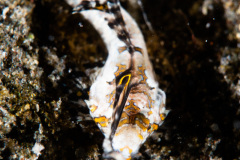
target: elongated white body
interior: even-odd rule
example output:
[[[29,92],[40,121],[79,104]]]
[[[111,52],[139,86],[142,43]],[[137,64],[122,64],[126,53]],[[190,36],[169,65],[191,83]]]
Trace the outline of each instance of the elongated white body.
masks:
[[[127,43],[120,38],[118,33],[116,28],[111,27],[109,21],[113,20],[116,18],[114,14],[108,13],[101,10],[85,10],[78,12],[81,14],[91,23],[101,36],[108,50],[109,54],[105,64],[90,89],[90,95],[88,103],[91,115],[105,136],[107,142],[103,145],[105,153],[106,152],[116,151],[122,154],[124,158],[131,158],[131,156],[137,153],[142,143],[144,143],[146,139],[163,121],[168,112],[165,108],[165,93],[158,87],[158,83],[155,79],[153,70],[148,56],[146,47],[143,36],[135,21],[125,10],[120,7],[120,12],[125,23],[123,28],[128,32],[129,38],[129,43]]]

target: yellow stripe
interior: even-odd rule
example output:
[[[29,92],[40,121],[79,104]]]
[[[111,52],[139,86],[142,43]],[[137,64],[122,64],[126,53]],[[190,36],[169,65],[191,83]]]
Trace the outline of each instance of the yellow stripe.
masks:
[[[121,85],[123,80],[125,77],[129,77],[127,82],[125,86],[127,86],[129,84],[131,76],[131,74],[130,74],[123,76],[120,80],[119,85]]]

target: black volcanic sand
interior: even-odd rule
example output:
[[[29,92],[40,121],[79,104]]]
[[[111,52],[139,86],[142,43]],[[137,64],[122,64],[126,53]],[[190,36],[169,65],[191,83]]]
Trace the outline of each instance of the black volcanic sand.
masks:
[[[229,40],[227,34],[229,33],[224,16],[224,9],[221,3],[213,3],[213,9],[203,16],[201,9],[203,1],[199,0],[157,0],[143,0],[143,6],[155,32],[150,31],[143,20],[140,8],[133,9],[125,0],[122,4],[129,12],[133,14],[143,32],[151,59],[161,88],[166,92],[167,98],[166,107],[171,110],[164,123],[150,139],[140,148],[139,159],[151,159],[151,155],[156,159],[171,159],[207,159],[217,157],[224,159],[238,159],[240,154],[240,127],[234,129],[234,122],[240,119],[239,110],[239,99],[233,95],[229,84],[225,82],[224,77],[218,70],[222,53],[222,48],[228,47],[237,48],[236,40]],[[42,91],[39,95],[39,103],[43,106],[38,114],[44,129],[45,139],[41,142],[45,147],[39,159],[101,159],[103,135],[89,116],[84,100],[88,98],[88,93],[90,86],[90,80],[84,71],[98,67],[102,67],[107,56],[107,50],[98,34],[91,25],[78,14],[72,15],[72,8],[65,3],[54,0],[39,0],[34,2],[35,6],[31,15],[31,31],[35,36],[34,45],[40,47],[39,54],[39,65],[44,71],[41,77]],[[51,81],[49,77],[55,69],[57,65],[49,62],[49,55],[53,54],[64,61],[65,67],[58,80]],[[49,104],[53,101],[58,101],[60,97],[62,101],[61,112],[56,119],[54,112]],[[25,139],[14,135],[19,130],[13,130],[8,134],[13,138],[24,143]],[[5,158],[9,154],[9,150],[5,150]],[[206,23],[210,23],[210,28],[206,27]],[[85,86],[81,84],[75,79],[79,79]],[[24,134],[28,136],[28,130]]]

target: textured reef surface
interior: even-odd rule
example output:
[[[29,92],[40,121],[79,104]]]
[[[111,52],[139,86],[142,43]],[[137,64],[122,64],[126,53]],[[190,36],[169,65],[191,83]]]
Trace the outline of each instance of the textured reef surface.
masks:
[[[104,66],[107,55],[107,51],[101,38],[93,27],[79,15],[72,15],[72,9],[65,1],[51,0],[1,0],[0,5],[0,159],[102,159],[102,142],[104,137],[90,116],[84,100],[87,99],[91,80],[88,75],[95,73],[95,68]],[[167,109],[171,110],[164,123],[141,147],[136,159],[179,159],[239,159],[240,151],[240,17],[240,5],[238,0],[157,0],[143,0],[143,6],[147,16],[153,27],[153,31],[149,29],[144,20],[142,12],[136,1],[121,0],[121,4],[137,21],[145,37],[149,55],[158,78],[158,82],[167,95]]]

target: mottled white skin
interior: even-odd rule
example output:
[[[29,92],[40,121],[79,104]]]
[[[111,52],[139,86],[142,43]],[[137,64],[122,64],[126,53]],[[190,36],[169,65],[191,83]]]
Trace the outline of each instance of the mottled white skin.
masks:
[[[93,0],[65,0],[70,6],[75,7],[81,3],[81,2],[85,1],[89,1],[93,2],[93,6],[95,1]],[[98,0],[100,4],[102,4],[106,2],[108,0]]]
[[[106,19],[110,19],[114,18],[113,15],[101,11],[95,10],[89,10],[85,11],[80,12],[95,28],[101,36],[108,50],[109,54],[106,63],[97,77],[97,78],[90,88],[90,97],[88,103],[90,110],[92,105],[99,107],[95,111],[90,113],[93,118],[98,117],[104,116],[109,119],[107,127],[102,127],[98,124],[99,127],[102,131],[106,138],[103,145],[105,152],[108,152],[112,150],[111,145],[114,151],[118,151],[122,153],[125,158],[128,158],[138,152],[139,149],[142,143],[144,143],[146,139],[149,135],[148,131],[142,131],[141,128],[136,125],[126,124],[116,130],[116,135],[121,128],[122,132],[118,135],[113,137],[112,144],[108,140],[111,132],[111,128],[113,109],[109,107],[109,100],[106,96],[110,94],[116,89],[116,85],[110,84],[107,82],[113,82],[115,78],[114,73],[118,70],[117,64],[126,65],[126,69],[129,67],[131,56],[127,50],[120,54],[117,50],[121,47],[126,46],[122,41],[118,39],[116,31],[110,28]],[[149,119],[150,123],[161,124],[160,113],[168,113],[165,109],[165,94],[162,90],[158,88],[158,84],[155,80],[154,75],[151,64],[149,60],[146,47],[143,36],[135,21],[133,19],[125,10],[121,8],[122,14],[133,45],[142,49],[143,55],[136,51],[133,55],[134,63],[134,68],[141,66],[145,66],[145,73],[147,77],[147,85],[155,88],[148,92],[154,102],[151,109],[146,107],[147,103],[146,97],[142,94],[135,94],[135,96],[129,95],[128,99],[133,99],[137,100],[136,105],[140,108],[140,112]],[[138,137],[139,132],[142,136],[142,139]],[[153,114],[149,115],[148,112],[152,111]],[[130,153],[126,146],[132,150]],[[121,151],[120,151],[121,148],[126,148]],[[128,102],[127,100],[126,106]]]

